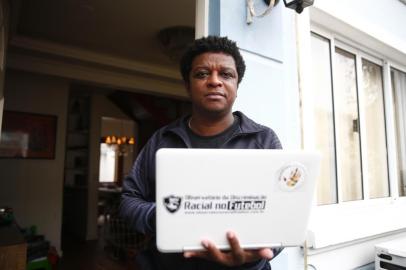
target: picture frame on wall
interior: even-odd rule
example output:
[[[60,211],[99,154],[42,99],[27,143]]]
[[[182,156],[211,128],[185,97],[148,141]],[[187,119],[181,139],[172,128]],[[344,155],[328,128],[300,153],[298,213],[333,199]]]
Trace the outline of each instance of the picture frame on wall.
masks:
[[[55,156],[57,121],[57,116],[38,114],[23,112],[9,111],[5,110],[3,114],[3,123],[0,140],[0,158],[49,159],[54,159]]]

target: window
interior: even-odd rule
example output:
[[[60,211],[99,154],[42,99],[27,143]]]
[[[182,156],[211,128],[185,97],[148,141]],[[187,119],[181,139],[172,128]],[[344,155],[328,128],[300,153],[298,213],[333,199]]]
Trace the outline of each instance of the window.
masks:
[[[394,109],[395,113],[396,134],[398,154],[397,156],[398,164],[399,177],[398,181],[399,185],[399,196],[406,196],[406,73],[400,71],[392,68],[391,71],[391,78],[392,84]]]
[[[101,119],[101,126],[100,135],[101,139],[100,148],[99,171],[99,182],[105,185],[109,186],[113,184],[120,187],[124,178],[131,169],[134,159],[135,133],[135,122],[131,120],[102,116]]]
[[[100,156],[99,177],[99,181],[102,182],[113,182],[117,181],[117,171],[116,171],[118,160],[118,149],[117,145],[110,145],[105,143],[101,143],[100,146]]]
[[[315,135],[316,148],[320,150],[323,157],[321,165],[320,175],[319,179],[323,179],[323,181],[318,180],[317,196],[319,204],[328,204],[337,202],[337,197],[335,149],[335,137],[334,132],[332,88],[330,46],[329,40],[317,35],[313,35],[311,40],[313,65],[313,81],[314,111],[314,115],[317,125],[317,131]]]
[[[389,183],[387,145],[384,101],[383,76],[383,61],[364,53],[357,48],[351,47],[332,38],[328,38],[312,32],[311,39],[313,86],[312,84],[314,131],[314,140],[316,148],[321,152],[323,156],[317,190],[317,199],[319,205],[367,199],[381,198],[390,196]],[[405,129],[398,137],[405,138]],[[405,104],[399,110],[406,109]],[[401,158],[405,159],[405,152]]]
[[[303,147],[310,150],[316,148],[322,153],[321,173],[318,180],[317,193],[317,206],[313,210],[309,221],[308,242],[310,258],[325,258],[324,254],[334,254],[336,249],[346,255],[357,254],[364,259],[367,254],[364,243],[377,243],[382,236],[398,234],[405,231],[406,217],[405,174],[406,146],[406,54],[398,52],[397,48],[365,34],[360,30],[337,20],[328,14],[319,14],[317,8],[310,12],[310,32],[307,23],[299,24],[298,49],[299,82],[301,98],[302,135]],[[327,29],[328,25],[334,25],[334,29]],[[363,252],[358,249],[363,244]],[[347,245],[355,248],[346,249]]]

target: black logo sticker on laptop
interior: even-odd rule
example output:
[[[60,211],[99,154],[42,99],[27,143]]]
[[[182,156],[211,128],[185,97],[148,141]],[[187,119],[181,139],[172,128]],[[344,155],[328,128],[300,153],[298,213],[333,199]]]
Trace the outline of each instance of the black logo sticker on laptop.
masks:
[[[237,194],[209,195],[200,195],[196,194],[192,195],[187,194],[183,196],[178,196],[170,195],[163,198],[163,203],[166,209],[171,213],[179,212],[185,214],[256,214],[265,213],[267,205],[267,196],[263,194],[249,195],[243,194],[235,195]]]
[[[286,191],[290,191],[296,189],[302,185],[305,180],[306,174],[306,170],[304,166],[302,164],[298,163],[292,163],[282,168],[279,178],[279,185],[282,190]]]
[[[163,202],[166,208],[170,213],[174,213],[179,210],[179,209],[181,205],[182,198],[177,196],[171,195],[170,196],[164,197]]]

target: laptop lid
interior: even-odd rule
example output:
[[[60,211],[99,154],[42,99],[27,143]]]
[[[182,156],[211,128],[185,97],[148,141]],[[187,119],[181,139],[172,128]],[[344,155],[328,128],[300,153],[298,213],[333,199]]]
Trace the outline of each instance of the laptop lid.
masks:
[[[304,245],[308,221],[311,209],[320,160],[319,154],[312,152],[277,150],[221,149],[160,149],[156,154],[156,207],[157,247],[162,252],[182,252],[188,250],[202,250],[201,240],[206,239],[211,240],[221,249],[230,249],[225,232],[230,231],[235,232],[243,248],[250,249],[265,247],[290,246]]]

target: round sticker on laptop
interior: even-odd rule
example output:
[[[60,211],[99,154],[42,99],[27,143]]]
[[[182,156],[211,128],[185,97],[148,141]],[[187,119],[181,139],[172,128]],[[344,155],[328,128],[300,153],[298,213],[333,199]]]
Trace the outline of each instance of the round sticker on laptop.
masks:
[[[299,163],[291,163],[281,169],[279,179],[279,185],[282,190],[287,191],[291,191],[296,189],[302,185],[302,184],[305,180],[306,175],[306,171],[305,166]]]

